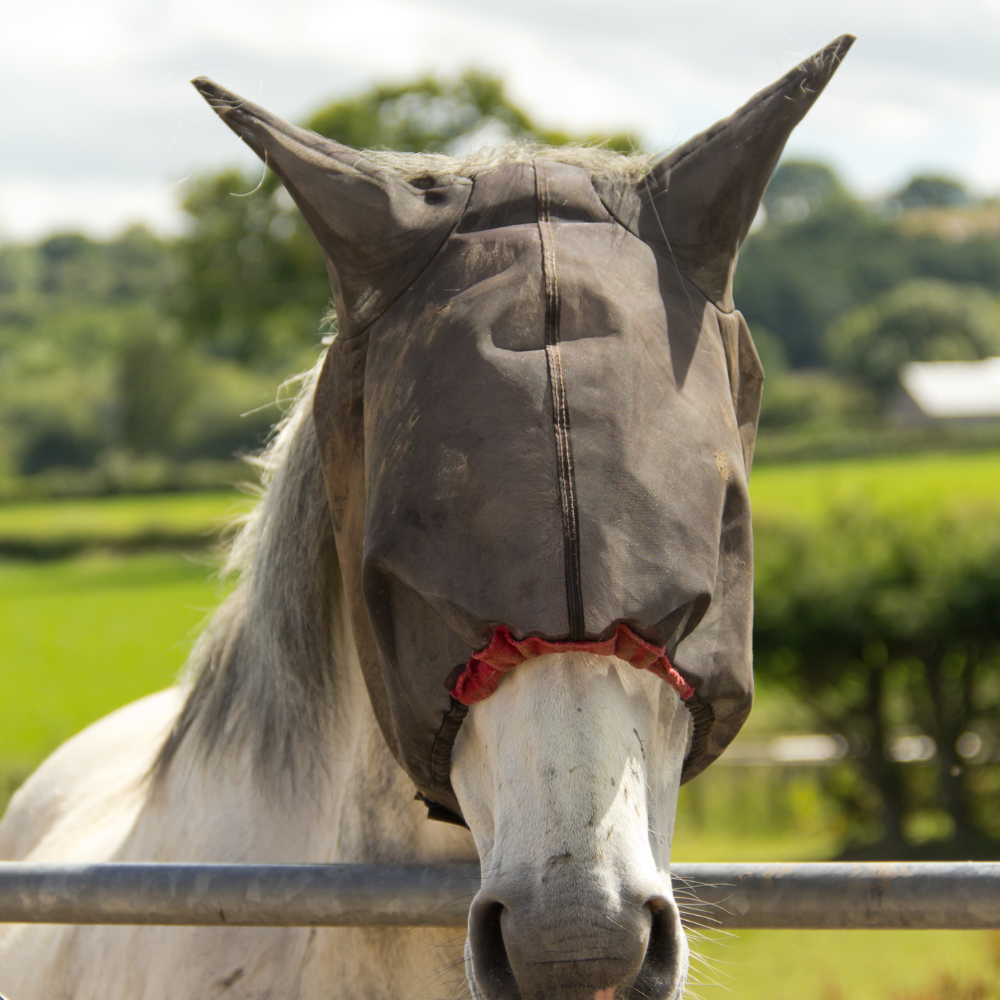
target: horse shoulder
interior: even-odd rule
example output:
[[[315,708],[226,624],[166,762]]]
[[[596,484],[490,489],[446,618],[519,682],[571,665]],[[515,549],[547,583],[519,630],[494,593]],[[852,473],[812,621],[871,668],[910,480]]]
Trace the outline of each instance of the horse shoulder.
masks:
[[[15,794],[0,824],[0,860],[100,861],[109,857],[124,837],[144,798],[147,773],[182,704],[181,691],[173,688],[136,701],[94,723],[54,751]]]

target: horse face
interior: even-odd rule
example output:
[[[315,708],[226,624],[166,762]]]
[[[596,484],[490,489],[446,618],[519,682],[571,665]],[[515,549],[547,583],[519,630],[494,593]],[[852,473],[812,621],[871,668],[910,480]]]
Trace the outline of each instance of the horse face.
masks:
[[[750,528],[743,446],[735,404],[723,316],[698,288],[611,215],[589,176],[577,166],[539,162],[503,165],[477,178],[466,211],[433,264],[358,341],[333,344],[317,397],[317,412],[342,414],[362,401],[364,465],[354,458],[361,509],[345,491],[336,509],[346,553],[354,552],[353,589],[360,591],[398,749],[428,798],[463,816],[478,843],[484,880],[470,916],[467,959],[470,981],[484,1000],[607,996],[667,998],[682,990],[687,950],[665,871],[679,785],[694,723],[674,686],[616,656],[557,651],[560,646],[608,643],[621,626],[664,653],[704,694],[714,683],[717,714],[728,693],[732,715],[745,712],[749,699]],[[553,651],[518,662],[488,696],[468,707],[450,696],[457,667],[492,642],[499,628],[515,644],[529,636],[545,640]],[[549,208],[540,221],[544,184]],[[331,425],[327,442],[344,440]]]
[[[343,146],[304,132],[204,80],[195,82],[224,119],[278,174],[320,241],[327,259],[340,327],[315,390],[315,422],[354,638],[376,716],[392,752],[438,815],[465,816],[481,848],[485,882],[469,923],[472,976],[485,997],[669,995],[683,979],[684,949],[669,891],[661,880],[678,784],[720,755],[750,710],[752,555],[747,487],[762,380],[759,359],[730,293],[736,255],[789,133],[819,95],[853,39],[844,36],[638,178],[561,162],[557,150],[528,162],[519,154],[470,178],[440,174],[406,181]],[[479,663],[498,672],[516,662],[483,659],[502,638],[521,659],[484,700],[471,707],[461,680]]]
[[[690,729],[690,716],[675,693],[649,672],[636,670],[619,659],[569,652],[533,658],[507,674],[490,697],[471,708],[456,740],[451,779],[481,855],[483,882],[471,912],[465,959],[475,994],[487,1000],[614,997],[663,998],[681,995],[687,968],[687,949],[666,872],[678,785]]]
[[[317,393],[317,410],[344,415],[360,399],[364,414],[353,462],[363,509],[352,510],[352,490],[336,504],[350,589],[363,595],[363,622],[373,641],[372,659],[402,757],[427,797],[458,812],[449,784],[447,742],[465,707],[448,697],[454,670],[505,628],[517,641],[531,635],[555,643],[605,643],[623,623],[638,638],[666,650],[681,672],[714,700],[718,720],[744,715],[749,706],[750,525],[744,458],[718,310],[701,292],[610,214],[583,168],[537,162],[504,165],[478,177],[463,217],[426,272],[355,343],[334,344]],[[324,438],[343,470],[343,415]],[[541,186],[547,187],[548,211],[540,220]],[[363,356],[363,376],[347,377]]]

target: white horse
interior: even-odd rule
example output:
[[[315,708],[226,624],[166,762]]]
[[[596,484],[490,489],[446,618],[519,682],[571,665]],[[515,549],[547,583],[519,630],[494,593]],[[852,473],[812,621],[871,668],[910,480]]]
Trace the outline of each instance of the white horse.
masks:
[[[194,651],[185,686],[147,697],[94,724],[58,749],[16,794],[0,829],[0,859],[30,861],[350,862],[481,862],[483,870],[551,863],[572,853],[593,880],[592,899],[567,901],[574,933],[606,933],[606,921],[629,919],[623,887],[671,906],[668,862],[678,784],[692,724],[679,696],[654,676],[612,657],[575,653],[540,656],[509,673],[492,697],[471,707],[456,742],[451,774],[472,833],[454,825],[430,821],[377,727],[351,640],[331,552],[331,527],[311,416],[313,378],[263,459],[269,486],[232,550],[232,564],[246,579],[220,609]],[[446,929],[258,929],[12,925],[0,929],[0,992],[10,1000],[155,1000],[214,997],[295,1000],[439,997],[462,993],[464,938]],[[183,741],[162,773],[150,775],[187,698],[202,739]],[[253,740],[291,748],[291,768],[263,777],[253,763]],[[320,745],[306,721],[316,713],[307,677],[332,670]],[[214,718],[223,708],[240,736],[213,753]],[[678,937],[677,990],[681,988],[688,959]]]
[[[443,997],[469,992],[475,1000],[675,1000],[685,988],[689,953],[667,871],[679,785],[718,757],[750,711],[752,560],[748,486],[762,374],[749,332],[730,297],[734,258],[786,139],[835,70],[852,39],[842,37],[722,122],[655,165],[601,150],[514,148],[466,160],[361,154],[291,126],[204,79],[195,83],[219,114],[277,172],[323,244],[341,328],[261,462],[266,491],[233,545],[229,566],[243,577],[196,644],[183,685],[122,709],[67,742],[24,784],[0,826],[0,860],[45,861],[479,863],[483,876],[464,937],[442,929],[235,929],[19,925],[0,929],[0,991],[11,1000],[296,1000]],[[431,822],[413,787],[433,810],[469,826]]]

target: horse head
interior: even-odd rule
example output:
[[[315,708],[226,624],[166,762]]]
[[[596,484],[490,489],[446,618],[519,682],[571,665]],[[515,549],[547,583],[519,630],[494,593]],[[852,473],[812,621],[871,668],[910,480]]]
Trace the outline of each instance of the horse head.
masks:
[[[316,235],[327,260],[339,325],[314,393],[314,419],[354,640],[374,710],[389,747],[436,817],[467,823],[479,849],[484,881],[471,911],[466,954],[470,987],[487,1000],[677,996],[684,985],[687,951],[667,871],[678,787],[720,755],[746,718],[751,704],[752,543],[748,486],[763,374],[747,327],[731,300],[736,255],[786,140],[826,84],[854,39],[844,35],[731,115],[652,166],[591,152],[516,148],[485,159],[471,177],[453,175],[445,158],[417,157],[408,173],[287,123],[203,78],[194,82],[222,118],[277,173]]]

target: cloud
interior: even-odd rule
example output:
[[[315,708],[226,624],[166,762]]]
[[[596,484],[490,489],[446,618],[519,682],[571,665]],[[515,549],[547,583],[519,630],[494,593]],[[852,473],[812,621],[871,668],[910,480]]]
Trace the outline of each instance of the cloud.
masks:
[[[237,163],[253,170],[253,158],[214,118],[186,81],[203,72],[290,118],[300,119],[325,102],[379,80],[403,80],[425,71],[452,73],[476,65],[504,75],[512,95],[543,123],[583,132],[626,129],[655,148],[668,148],[724,116],[801,59],[846,29],[860,36],[844,67],[789,143],[789,155],[821,156],[867,192],[900,184],[912,169],[934,167],[968,177],[985,190],[1000,190],[1000,166],[994,136],[1000,103],[993,42],[1000,36],[1000,5],[990,0],[958,0],[946,9],[927,0],[838,0],[817,6],[790,0],[628,0],[428,0],[323,0],[160,0],[155,4],[121,0],[38,0],[28,5],[6,0],[0,47],[0,86],[5,94],[5,155],[0,166],[0,232],[23,238],[69,225],[106,233],[109,221],[142,218],[159,228],[177,228],[177,182],[191,172]]]
[[[176,233],[182,230],[183,220],[177,209],[177,193],[172,186],[158,183],[121,184],[117,181],[91,178],[84,180],[63,180],[57,185],[44,181],[17,181],[0,184],[0,240],[39,235],[59,231],[84,231],[99,237],[109,237],[135,224],[144,224],[162,233]]]

